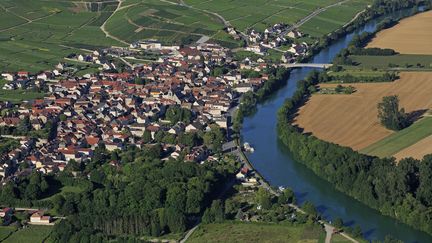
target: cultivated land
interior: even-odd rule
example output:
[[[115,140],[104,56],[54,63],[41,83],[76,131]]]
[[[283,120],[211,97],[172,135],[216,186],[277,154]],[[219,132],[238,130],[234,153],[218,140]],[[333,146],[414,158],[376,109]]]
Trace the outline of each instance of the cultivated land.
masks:
[[[8,237],[4,238],[2,242],[7,243],[15,243],[36,242],[44,242],[49,236],[52,230],[52,226],[43,226],[31,225],[26,228],[15,231],[10,235]],[[1,232],[6,231],[10,231],[12,227],[0,227],[1,231]]]
[[[234,48],[239,46],[241,42],[233,40],[223,29],[227,23],[242,31],[248,28],[254,28],[261,31],[273,24],[283,22],[289,24],[296,23],[318,9],[342,2],[323,11],[306,22],[300,29],[313,37],[321,36],[340,27],[351,20],[354,16],[372,2],[372,0],[314,0],[310,1],[290,0],[273,0],[269,1],[261,0],[248,1],[234,0],[212,0],[208,1],[192,0],[181,1],[173,0],[122,0],[121,2],[112,0],[90,1],[18,0],[0,0],[0,67],[1,71],[17,71],[24,68],[28,71],[33,72],[51,69],[57,63],[64,60],[63,58],[73,52],[80,52],[80,48],[93,49],[112,46],[123,46],[136,40],[153,38],[167,44],[193,43],[203,37],[208,38],[225,46]]]
[[[394,155],[395,158],[399,160],[404,158],[411,157],[421,160],[424,156],[431,153],[432,136],[428,136],[415,144],[409,147],[402,150]]]
[[[228,223],[200,225],[198,229],[193,233],[188,242],[192,243],[211,242],[292,242],[294,243],[299,242],[308,243],[323,242],[325,237],[325,231],[319,226],[304,226],[306,225],[297,226],[263,223],[234,223],[226,222]]]
[[[415,123],[409,127],[393,134],[375,143],[360,151],[360,152],[381,157],[389,157],[393,156],[399,159],[406,157],[412,157],[420,159],[425,155],[429,153],[432,153],[432,149],[429,142],[431,141],[432,129],[432,117],[425,117]]]
[[[100,29],[101,25],[111,14],[118,4],[114,1],[103,3],[77,2],[67,1],[41,0],[0,0],[0,54],[0,70],[5,71],[15,71],[23,69],[33,72],[50,69],[60,61],[64,61],[63,58],[71,53],[76,52],[82,47],[92,49],[102,46],[121,45],[121,43],[106,37]]]
[[[421,111],[429,109],[432,105],[432,99],[429,98],[432,91],[432,73],[414,72],[408,73],[401,73],[399,80],[389,83],[363,83],[349,84],[356,88],[357,92],[350,95],[313,95],[309,101],[301,108],[295,122],[307,132],[309,132],[321,139],[342,145],[351,147],[356,150],[360,150],[392,134],[393,132],[384,128],[379,122],[377,115],[377,104],[381,101],[382,97],[390,95],[398,95],[400,99],[400,104],[408,112]],[[322,87],[334,87],[336,84],[323,84]]]
[[[398,24],[390,29],[384,30],[378,33],[376,38],[366,47],[391,48],[402,54],[432,54],[432,10],[403,20]]]
[[[248,28],[254,28],[261,31],[273,24],[283,22],[292,25],[316,10],[343,1],[339,0],[312,0],[308,1],[292,0],[255,0],[251,1],[233,0],[212,0],[208,1],[194,0],[184,0],[187,4],[195,8],[209,11],[217,13],[232,25],[242,32]],[[301,30],[314,36],[320,36],[340,27],[351,20],[354,16],[373,1],[367,0],[350,0],[337,6],[330,8],[311,19]]]
[[[428,69],[432,69],[432,55],[425,55],[403,54],[388,56],[349,56],[356,64],[358,68],[367,68],[390,69],[394,69],[398,70],[401,69],[405,69],[409,70],[416,69],[423,70]]]

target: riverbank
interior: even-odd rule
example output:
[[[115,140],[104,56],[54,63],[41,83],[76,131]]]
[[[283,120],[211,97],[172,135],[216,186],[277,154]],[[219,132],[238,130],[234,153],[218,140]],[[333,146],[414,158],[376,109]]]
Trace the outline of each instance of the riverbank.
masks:
[[[383,216],[352,199],[335,190],[333,186],[315,176],[311,171],[292,159],[291,153],[277,140],[276,127],[276,117],[277,109],[284,103],[285,99],[293,96],[297,86],[297,81],[304,79],[311,68],[300,68],[291,71],[290,79],[286,86],[275,92],[275,94],[263,103],[259,104],[256,112],[253,116],[245,117],[241,134],[243,140],[249,142],[255,149],[255,153],[248,155],[248,159],[256,170],[272,185],[289,187],[294,189],[299,198],[299,202],[310,201],[319,206],[321,212],[326,220],[338,217],[351,224],[361,225],[365,237],[370,240],[379,239],[384,239],[387,234],[391,234],[398,238],[408,242],[415,239],[420,242],[429,242],[430,236],[423,234],[404,225],[395,223],[395,221]],[[354,34],[348,34],[325,49],[311,59],[313,63],[329,63],[339,51],[347,46]],[[379,21],[373,20],[354,33],[360,33],[365,31],[372,32]],[[410,10],[394,13],[395,18],[413,14]]]

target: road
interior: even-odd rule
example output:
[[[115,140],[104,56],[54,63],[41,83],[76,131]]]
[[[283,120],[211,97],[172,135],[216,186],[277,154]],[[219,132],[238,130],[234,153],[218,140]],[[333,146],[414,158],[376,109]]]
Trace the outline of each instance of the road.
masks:
[[[310,20],[316,16],[330,8],[337,6],[350,1],[351,0],[343,0],[328,6],[321,8],[318,9],[313,12],[296,23],[290,27],[285,31],[281,34],[284,36],[291,31],[297,29]]]
[[[112,35],[106,30],[106,24],[111,18],[113,16],[119,11],[126,8],[133,6],[138,4],[139,3],[132,4],[125,6],[121,6],[123,2],[123,0],[118,0],[118,4],[116,9],[113,12],[104,22],[101,26],[100,28],[104,33],[106,37],[113,39],[117,41],[126,45],[127,45],[131,44],[127,42]]]
[[[326,233],[325,243],[331,243],[332,234],[333,234],[335,228],[334,227],[327,224],[324,225],[324,226]]]

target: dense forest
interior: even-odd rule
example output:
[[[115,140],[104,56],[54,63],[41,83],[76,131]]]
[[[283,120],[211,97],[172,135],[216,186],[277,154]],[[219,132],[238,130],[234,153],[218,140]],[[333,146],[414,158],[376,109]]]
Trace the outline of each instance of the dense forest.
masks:
[[[0,204],[5,205],[11,205],[36,206],[50,208],[66,218],[55,225],[50,238],[56,242],[105,242],[110,239],[126,238],[137,239],[142,236],[158,236],[170,233],[182,233],[188,228],[195,223],[195,217],[199,217],[231,179],[238,166],[235,160],[229,157],[224,157],[218,161],[208,162],[203,165],[171,159],[162,161],[163,151],[159,144],[148,145],[144,148],[128,147],[125,151],[108,152],[102,144],[97,147],[91,160],[84,163],[71,161],[65,170],[57,175],[46,176],[36,172],[22,177],[17,181],[7,183],[2,189],[0,196]],[[82,192],[78,193],[56,193],[62,186],[72,186],[81,188]]]
[[[416,228],[432,234],[432,155],[428,155],[421,161],[410,158],[403,159],[397,163],[394,158],[380,158],[361,154],[348,147],[344,147],[318,139],[312,135],[304,134],[301,128],[292,125],[292,120],[295,116],[298,109],[310,96],[310,87],[329,80],[326,74],[314,71],[305,80],[299,81],[297,90],[291,99],[288,99],[278,112],[278,134],[280,139],[290,150],[297,161],[304,164],[312,170],[319,176],[332,183],[339,190],[353,197],[367,205],[378,210],[383,214],[393,217]]]

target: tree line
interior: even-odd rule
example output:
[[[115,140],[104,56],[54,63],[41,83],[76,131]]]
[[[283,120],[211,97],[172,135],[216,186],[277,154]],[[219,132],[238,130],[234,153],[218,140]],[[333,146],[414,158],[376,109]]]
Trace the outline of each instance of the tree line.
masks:
[[[265,73],[269,75],[269,80],[265,81],[262,87],[256,92],[252,92],[250,91],[242,95],[238,109],[233,119],[233,128],[236,133],[240,132],[241,127],[244,117],[249,116],[256,112],[256,107],[258,103],[262,102],[266,99],[277,90],[286,85],[290,74],[290,70],[284,67],[271,67],[267,69],[266,68]],[[248,76],[254,75],[254,72],[247,72]]]
[[[0,198],[0,204],[7,206],[37,206],[51,209],[66,218],[54,226],[51,238],[54,242],[103,242],[124,237],[138,239],[142,236],[158,236],[170,233],[181,233],[191,226],[193,217],[200,217],[206,208],[219,193],[225,182],[230,180],[238,167],[236,161],[227,157],[213,162],[209,161],[202,165],[172,159],[162,160],[163,153],[159,144],[147,145],[141,149],[134,146],[129,146],[123,151],[118,150],[111,152],[105,149],[104,145],[100,144],[95,150],[91,160],[82,162],[70,161],[64,171],[54,175],[44,175],[35,171],[31,175],[19,177],[14,181],[9,181],[1,187]],[[69,185],[80,188],[80,193],[58,193],[61,187]]]
[[[432,155],[428,155],[421,161],[410,158],[403,159],[397,163],[394,158],[382,158],[361,154],[348,147],[344,147],[333,143],[321,140],[311,135],[304,134],[300,128],[292,124],[292,120],[295,116],[298,108],[310,97],[309,87],[314,86],[324,81],[324,74],[314,71],[306,79],[299,82],[298,87],[292,98],[288,99],[280,109],[278,115],[278,135],[281,140],[289,149],[296,160],[304,164],[322,178],[330,182],[340,191],[358,200],[372,208],[379,210],[382,214],[387,215],[428,233],[432,235]]]
[[[342,28],[338,29],[327,35],[321,37],[317,43],[313,45],[308,54],[304,57],[302,61],[308,60],[316,54],[328,46],[347,34],[353,32],[363,26],[369,21],[387,14],[406,9],[412,9],[416,11],[421,4],[425,10],[431,9],[432,1],[430,0],[375,0],[370,7],[366,8],[355,20],[346,26]]]

